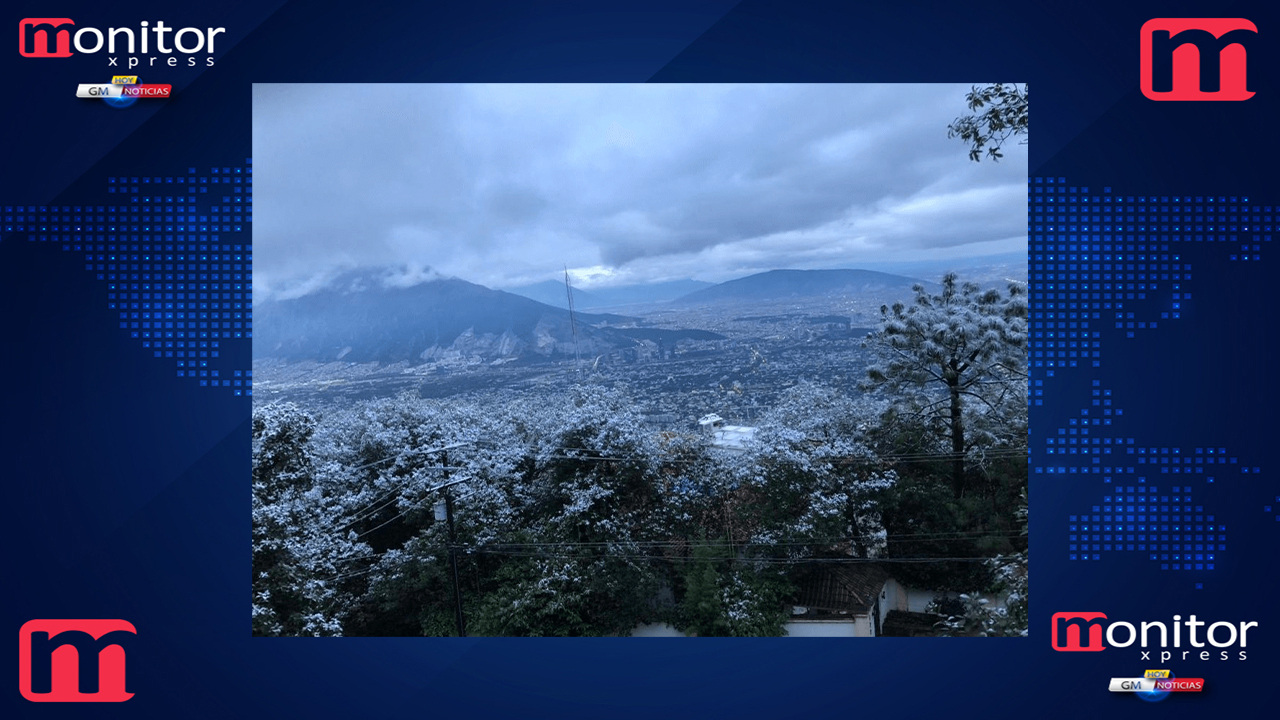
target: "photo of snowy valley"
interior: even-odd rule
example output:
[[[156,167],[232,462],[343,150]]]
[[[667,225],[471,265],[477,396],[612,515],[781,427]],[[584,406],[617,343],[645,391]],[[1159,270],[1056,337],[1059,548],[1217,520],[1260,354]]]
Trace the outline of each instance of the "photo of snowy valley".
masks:
[[[1027,421],[1026,86],[982,83],[960,85],[254,85],[254,240],[252,633],[256,636],[1024,636],[1027,624]]]

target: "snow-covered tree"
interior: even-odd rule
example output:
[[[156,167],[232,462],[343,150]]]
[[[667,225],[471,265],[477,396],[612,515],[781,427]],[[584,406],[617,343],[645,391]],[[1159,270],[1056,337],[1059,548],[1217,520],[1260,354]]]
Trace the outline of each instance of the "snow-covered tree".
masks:
[[[881,496],[896,483],[896,473],[871,449],[867,437],[883,407],[820,385],[801,383],[781,394],[744,452],[726,452],[709,445],[701,434],[659,431],[643,422],[627,389],[585,385],[557,397],[535,392],[429,400],[408,395],[304,412],[291,404],[266,405],[255,409],[254,517],[255,631],[265,634],[445,635],[454,633],[454,600],[448,531],[431,513],[444,480],[466,479],[452,488],[463,607],[471,635],[624,635],[639,623],[665,619],[696,628],[697,634],[772,635],[781,632],[789,589],[788,562],[835,551],[868,558],[886,552]],[[700,544],[712,546],[715,558],[691,557]]]
[[[868,387],[886,390],[894,397],[894,413],[916,419],[942,442],[949,456],[952,488],[956,498],[966,491],[966,456],[979,457],[984,450],[1010,441],[1025,449],[1027,313],[1025,290],[1020,284],[1010,283],[1007,294],[962,281],[952,272],[942,278],[941,292],[935,295],[917,284],[912,305],[882,306],[882,326],[868,337],[867,344],[879,354],[879,363],[868,369]]]
[[[885,537],[878,506],[878,495],[894,484],[896,477],[865,443],[865,427],[875,419],[876,406],[863,399],[852,400],[835,389],[811,383],[801,383],[783,393],[774,409],[763,417],[753,441],[745,453],[724,456],[725,473],[736,480],[735,495],[738,499],[732,532],[758,546],[776,544],[793,558],[836,547],[857,556],[873,557],[884,547]]]
[[[260,635],[338,635],[343,632],[340,617],[348,608],[344,603],[343,585],[358,560],[368,555],[370,547],[348,536],[330,532],[330,517],[338,510],[337,499],[315,480],[319,471],[310,442],[316,427],[314,418],[291,403],[255,407],[253,415],[252,522],[253,632]]]
[[[507,490],[519,526],[507,528],[507,541],[494,543],[490,552],[506,559],[500,570],[503,582],[485,601],[478,625],[498,634],[593,635],[629,632],[643,617],[659,587],[659,578],[647,548],[656,538],[651,519],[662,500],[657,458],[661,451],[654,433],[643,426],[632,401],[625,393],[582,386],[544,415],[539,441]]]
[[[1003,157],[1002,146],[1011,138],[1027,135],[1029,127],[1029,101],[1027,84],[1005,83],[996,83],[973,87],[966,97],[967,106],[974,114],[959,117],[948,126],[948,137],[959,138],[969,146],[969,158],[976,162],[980,160],[985,150],[988,157],[995,161]]]

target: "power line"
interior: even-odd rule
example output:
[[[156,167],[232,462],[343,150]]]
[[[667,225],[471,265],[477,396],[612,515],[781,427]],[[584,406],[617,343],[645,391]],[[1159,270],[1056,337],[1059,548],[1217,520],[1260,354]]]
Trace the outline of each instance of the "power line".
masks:
[[[404,488],[416,480],[421,479],[417,475],[413,475],[379,494],[379,496],[362,508],[358,508],[355,512],[355,516],[347,516],[353,518],[347,523],[335,529],[339,531],[373,515],[376,511],[386,507],[400,499],[398,497],[392,498],[383,504],[382,500],[394,493]],[[457,466],[434,466],[432,467],[418,468],[417,471],[432,471],[465,470],[467,467]],[[372,507],[378,504],[377,508]]]
[[[866,558],[857,557],[821,558],[808,557],[798,558],[776,558],[761,556],[742,558],[713,558],[705,559],[688,556],[657,555],[633,553],[615,553],[595,555],[538,552],[518,550],[503,550],[457,546],[464,554],[524,558],[562,560],[657,560],[678,564],[708,561],[713,562],[732,559],[738,562],[776,565],[843,564],[905,564],[969,563],[993,561],[994,556],[960,557],[888,557]],[[336,581],[369,574],[381,567],[376,564],[362,570],[352,571],[317,579],[323,582]]]
[[[827,564],[876,564],[883,563],[906,564],[921,564],[975,562],[988,562],[993,557],[946,557],[942,558],[928,557],[904,558],[785,558],[751,557],[738,559],[743,562],[782,565],[800,565],[816,563]],[[701,562],[701,558],[661,555],[621,554],[595,555],[592,556],[478,549],[468,550],[468,554],[481,554],[531,558],[571,560],[660,560],[677,563]]]
[[[917,538],[928,540],[971,539],[995,539],[1024,537],[1019,533],[988,533],[973,531],[959,531],[942,533],[916,533],[852,536],[807,539],[773,542],[751,542],[668,540],[645,541],[641,540],[594,541],[575,542],[571,541],[559,541],[516,543],[487,543],[481,547],[492,548],[563,547],[603,547],[618,546],[671,547],[732,547],[736,548],[751,547],[794,547],[816,545],[831,545],[858,540]]]
[[[429,495],[434,492],[456,484],[470,480],[472,478],[467,477],[448,482],[427,490],[424,494],[428,496],[413,503],[407,508],[395,516],[367,531],[356,536],[356,541],[387,525],[403,516],[412,510],[416,509],[424,500],[430,499]]]
[[[351,468],[352,471],[364,469],[369,467],[401,458],[407,456],[432,454],[473,444],[471,441],[464,441],[440,447],[418,450],[414,450],[406,451],[358,466]]]
[[[365,575],[379,568],[376,564],[363,570],[348,572],[324,578],[318,578],[319,581],[326,582],[337,581],[359,576]]]
[[[1020,533],[988,533],[977,531],[957,531],[937,533],[908,533],[820,538],[767,542],[749,542],[673,540],[599,541],[567,542],[489,543],[478,546],[458,546],[465,552],[491,551],[495,554],[502,550],[529,551],[547,548],[576,548],[591,549],[623,546],[653,549],[678,549],[704,547],[716,549],[775,548],[806,547],[817,545],[836,545],[857,540],[895,540],[912,539],[917,542],[936,542],[956,540],[1014,539],[1026,537]],[[373,553],[364,555],[338,559],[329,562],[336,564],[383,557],[383,553]]]

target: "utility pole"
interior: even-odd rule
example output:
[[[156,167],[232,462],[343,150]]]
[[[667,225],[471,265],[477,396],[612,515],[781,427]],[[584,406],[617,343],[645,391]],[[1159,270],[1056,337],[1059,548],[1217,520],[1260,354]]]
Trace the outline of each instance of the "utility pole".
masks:
[[[459,637],[466,637],[465,626],[460,590],[460,584],[457,560],[456,537],[453,515],[453,506],[452,493],[446,489],[446,496],[445,503],[448,528],[449,548],[449,555],[452,573],[452,579],[454,594],[457,631]]]
[[[447,482],[434,489],[444,491],[445,497],[444,502],[438,502],[434,508],[434,517],[436,521],[443,520],[447,521],[448,537],[448,551],[452,577],[453,590],[455,605],[455,617],[458,637],[465,637],[465,621],[462,607],[460,583],[457,561],[456,535],[453,512],[453,502],[451,490],[451,486],[467,481],[466,477]],[[448,468],[448,457],[446,452],[441,454],[441,464]]]

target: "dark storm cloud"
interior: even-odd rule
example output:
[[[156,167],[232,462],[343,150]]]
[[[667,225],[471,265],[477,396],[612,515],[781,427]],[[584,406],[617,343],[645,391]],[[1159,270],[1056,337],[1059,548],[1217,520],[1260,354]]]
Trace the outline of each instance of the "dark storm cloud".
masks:
[[[861,262],[1006,252],[1025,243],[1025,148],[1013,146],[1002,163],[971,163],[962,144],[946,137],[945,125],[964,110],[965,85],[256,85],[254,99],[255,279],[259,289],[278,289],[352,265],[393,264],[406,266],[406,277],[426,277],[428,269],[498,287],[546,279],[568,264],[587,285],[693,277],[715,281],[758,270],[786,267],[855,267]]]

